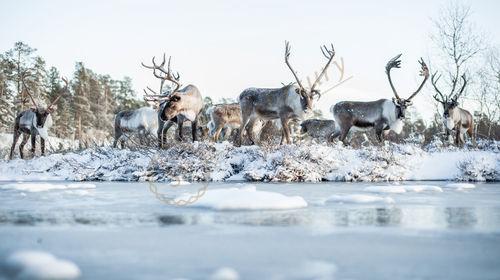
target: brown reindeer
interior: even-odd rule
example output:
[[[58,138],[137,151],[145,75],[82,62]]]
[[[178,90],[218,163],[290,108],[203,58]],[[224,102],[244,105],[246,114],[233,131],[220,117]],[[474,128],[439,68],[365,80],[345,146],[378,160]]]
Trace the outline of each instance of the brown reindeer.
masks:
[[[449,95],[442,94],[442,92],[437,88],[437,83],[442,75],[437,76],[437,71],[431,76],[431,81],[436,93],[433,97],[435,100],[442,104],[444,110],[443,119],[445,126],[446,136],[449,140],[454,129],[455,132],[455,145],[462,146],[465,144],[464,136],[466,132],[474,144],[475,140],[473,135],[474,123],[472,114],[468,111],[459,107],[458,98],[461,96],[465,89],[467,84],[467,80],[465,74],[461,75],[462,85],[460,89],[457,93],[454,93],[457,84],[457,80],[456,78],[452,80],[452,89]]]
[[[209,108],[206,112],[209,114],[210,120],[207,125],[209,130],[209,134],[212,138],[214,142],[218,141],[221,131],[225,128],[233,129],[238,128],[241,124],[241,111],[239,103],[233,103],[229,104],[221,104],[215,105]],[[226,135],[231,134],[226,131]]]
[[[193,142],[197,140],[197,125],[198,117],[203,107],[203,102],[202,97],[197,87],[193,85],[188,85],[180,89],[181,85],[179,81],[180,75],[172,74],[170,65],[171,57],[169,57],[167,69],[164,69],[166,58],[164,53],[162,63],[158,66],[155,61],[155,57],[152,58],[152,66],[141,64],[146,68],[153,70],[153,75],[158,78],[172,83],[175,87],[170,92],[153,95],[146,95],[146,100],[158,103],[158,131],[159,147],[163,146],[166,133],[173,124],[177,123],[178,139],[182,141],[183,137],[182,133],[183,129],[183,124],[186,120],[191,122],[191,127]],[[155,71],[159,70],[160,74]]]

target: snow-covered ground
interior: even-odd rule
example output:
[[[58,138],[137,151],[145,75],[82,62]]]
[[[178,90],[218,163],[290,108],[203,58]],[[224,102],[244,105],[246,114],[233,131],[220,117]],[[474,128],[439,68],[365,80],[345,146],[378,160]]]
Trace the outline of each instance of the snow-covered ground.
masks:
[[[298,181],[383,181],[428,180],[486,181],[500,181],[500,155],[498,142],[493,142],[479,149],[438,148],[434,147],[424,149],[412,144],[405,145],[388,143],[384,146],[355,149],[341,145],[311,144],[289,145],[270,147],[251,146],[235,147],[227,142],[216,144],[204,142],[195,143],[179,143],[166,150],[148,149],[122,150],[105,147],[96,147],[77,152],[57,153],[28,160],[0,160],[0,180],[71,180],[138,181],[173,181],[181,179],[187,181],[271,181],[275,182]]]
[[[41,279],[73,279],[79,276],[83,279],[367,279],[500,279],[500,183],[457,183],[429,181],[425,182],[357,183],[249,183],[222,182],[181,184],[138,182],[104,182],[82,183],[60,182],[18,182],[0,183],[0,278]],[[198,196],[188,207],[174,206],[167,202]],[[198,197],[200,190],[206,190]]]

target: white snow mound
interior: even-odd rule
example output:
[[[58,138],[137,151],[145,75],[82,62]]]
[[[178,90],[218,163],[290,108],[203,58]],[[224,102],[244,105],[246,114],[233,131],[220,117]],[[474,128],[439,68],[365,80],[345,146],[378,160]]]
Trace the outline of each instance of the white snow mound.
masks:
[[[13,183],[9,184],[1,185],[0,189],[9,189],[22,191],[33,192],[39,192],[53,190],[81,189],[93,189],[97,187],[93,184],[89,184],[75,183],[64,184],[42,183]]]
[[[351,194],[347,195],[334,195],[329,197],[325,202],[346,203],[357,203],[361,204],[366,203],[386,203],[390,204],[395,203],[394,199],[390,197],[385,197],[369,195],[355,194]]]
[[[208,208],[216,210],[281,210],[303,208],[307,207],[307,203],[301,196],[287,196],[276,192],[262,191],[257,190],[255,186],[251,185],[240,188],[225,188],[209,190],[197,201],[189,206],[194,207]],[[176,198],[176,200],[186,200],[194,194],[185,194]]]
[[[10,255],[5,261],[3,265],[6,276],[10,279],[77,279],[81,274],[81,272],[77,265],[70,261],[57,258],[53,255],[49,253],[41,251],[17,251]]]
[[[223,267],[218,269],[211,275],[210,279],[213,280],[236,280],[240,279],[238,272],[234,269],[229,267]]]
[[[451,183],[444,186],[446,188],[461,190],[468,189],[473,189],[477,187],[473,184],[467,183]]]

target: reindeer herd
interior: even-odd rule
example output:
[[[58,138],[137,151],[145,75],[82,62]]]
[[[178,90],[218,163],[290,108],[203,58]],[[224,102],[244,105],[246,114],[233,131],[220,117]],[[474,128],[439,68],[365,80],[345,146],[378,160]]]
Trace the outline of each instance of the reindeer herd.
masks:
[[[157,146],[161,148],[167,143],[167,132],[172,125],[177,124],[176,139],[183,142],[184,122],[190,122],[192,141],[197,141],[198,135],[208,135],[215,142],[219,141],[222,134],[229,135],[231,130],[237,129],[238,133],[235,145],[246,143],[255,144],[256,140],[254,133],[256,124],[278,122],[281,128],[281,143],[291,144],[291,123],[300,122],[300,134],[331,142],[337,138],[345,144],[350,130],[364,131],[374,129],[378,142],[383,142],[385,137],[391,130],[398,134],[402,132],[406,109],[412,105],[412,100],[422,89],[429,77],[429,70],[423,59],[419,61],[422,81],[418,88],[407,98],[401,98],[395,88],[391,78],[391,69],[401,67],[400,54],[390,60],[385,68],[389,83],[394,95],[392,99],[383,99],[365,102],[343,101],[331,106],[330,111],[334,120],[306,119],[309,112],[313,110],[314,99],[322,97],[318,86],[335,57],[333,45],[320,47],[321,51],[326,60],[321,72],[309,88],[304,87],[289,61],[291,48],[289,42],[285,42],[284,62],[295,77],[295,82],[276,88],[249,88],[240,93],[238,103],[214,105],[205,110],[201,93],[195,85],[181,86],[179,72],[172,73],[170,56],[167,61],[164,53],[162,63],[158,64],[153,56],[151,65],[141,64],[147,69],[152,70],[153,75],[160,80],[159,92],[147,87],[148,91],[144,90],[144,100],[151,105],[133,110],[122,111],[116,114],[114,124],[114,147],[120,145],[123,149],[130,134],[136,134],[141,145],[149,144],[156,131]],[[31,152],[35,154],[36,136],[40,135],[41,153],[45,155],[45,144],[52,121],[50,114],[54,111],[54,104],[64,93],[68,93],[68,81],[62,78],[66,85],[54,101],[47,107],[39,106],[25,85],[25,89],[34,106],[18,114],[15,120],[13,143],[9,154],[12,160],[18,138],[22,135],[23,139],[19,147],[20,157],[24,158],[23,147],[31,136]],[[455,93],[459,79],[453,79],[451,93],[447,95],[442,93],[436,85],[440,77],[435,72],[430,79],[436,92],[434,99],[442,104],[444,110],[443,117],[447,138],[455,133],[454,143],[461,146],[465,143],[463,134],[467,133],[473,140],[473,117],[468,111],[458,107],[458,99],[467,85],[466,77],[462,76],[461,90]],[[210,120],[205,128],[198,125],[201,114],[207,114]],[[170,86],[164,87],[165,82],[169,82]]]

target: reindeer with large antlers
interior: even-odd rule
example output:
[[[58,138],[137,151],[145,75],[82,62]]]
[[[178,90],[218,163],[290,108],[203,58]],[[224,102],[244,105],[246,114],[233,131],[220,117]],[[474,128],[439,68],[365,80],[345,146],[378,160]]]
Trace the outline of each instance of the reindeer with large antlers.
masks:
[[[35,154],[36,142],[36,136],[40,134],[41,154],[45,156],[45,142],[48,138],[48,130],[52,125],[52,120],[51,113],[53,113],[55,109],[55,104],[64,93],[68,92],[68,82],[66,78],[62,78],[65,86],[54,100],[46,108],[38,105],[29,90],[24,81],[24,75],[22,81],[23,87],[32,102],[33,107],[27,110],[20,112],[15,119],[13,139],[9,158],[13,160],[14,151],[17,141],[22,134],[23,138],[19,147],[19,151],[21,159],[24,159],[23,149],[28,140],[31,136],[31,151],[33,155]]]
[[[420,92],[429,76],[429,70],[422,58],[419,62],[421,67],[420,76],[424,77],[419,87],[411,96],[406,99],[400,97],[395,88],[392,81],[390,72],[392,68],[400,68],[401,60],[400,61],[401,53],[388,62],[385,69],[392,90],[395,96],[392,100],[384,99],[368,102],[343,101],[332,106],[330,110],[333,114],[336,126],[336,132],[331,135],[330,140],[332,140],[340,135],[340,140],[346,144],[346,138],[351,128],[362,131],[374,128],[379,141],[383,143],[384,137],[391,129],[398,134],[402,131],[405,114],[406,109],[412,104],[411,100]]]
[[[442,104],[444,110],[443,117],[446,129],[446,135],[449,139],[452,131],[455,130],[456,134],[455,141],[455,145],[462,146],[465,144],[464,136],[466,132],[474,143],[473,132],[473,126],[474,126],[472,114],[468,111],[459,107],[458,98],[461,96],[465,89],[467,84],[467,80],[465,74],[461,75],[462,85],[460,89],[457,93],[454,92],[457,85],[457,80],[455,77],[452,81],[452,88],[449,95],[442,94],[442,92],[437,88],[437,83],[442,75],[437,76],[437,71],[431,76],[431,81],[436,93],[433,97],[437,101]]]
[[[257,120],[262,120],[266,121],[276,119],[280,119],[282,126],[282,134],[281,145],[285,139],[288,144],[291,144],[290,135],[290,129],[289,124],[291,120],[298,119],[302,119],[307,112],[313,110],[313,98],[316,96],[320,97],[320,92],[316,87],[330,65],[335,55],[333,44],[330,49],[325,46],[321,47],[321,51],[327,60],[325,67],[312,85],[310,89],[306,89],[302,84],[289,62],[290,50],[289,42],[285,42],[285,62],[295,78],[296,82],[279,88],[250,88],[243,91],[239,96],[239,101],[241,109],[242,121],[240,128],[239,143],[242,143],[243,134],[245,131],[252,144],[254,143],[252,132],[254,125]]]
[[[174,86],[172,90],[166,93],[153,94],[151,95],[147,94],[144,99],[158,103],[158,120],[159,124],[157,132],[159,141],[159,147],[163,146],[166,133],[173,124],[177,123],[178,140],[183,140],[183,124],[186,120],[191,122],[191,129],[193,142],[197,140],[197,125],[198,117],[203,107],[203,102],[202,97],[197,87],[191,84],[180,89],[181,85],[179,81],[181,75],[177,74],[173,74],[170,65],[171,57],[169,57],[167,69],[164,68],[166,62],[166,58],[164,53],[162,63],[158,65],[155,61],[155,57],[152,58],[152,66],[141,64],[146,68],[153,70],[153,75],[158,78],[165,81],[171,82]],[[160,74],[155,71],[159,70]]]

